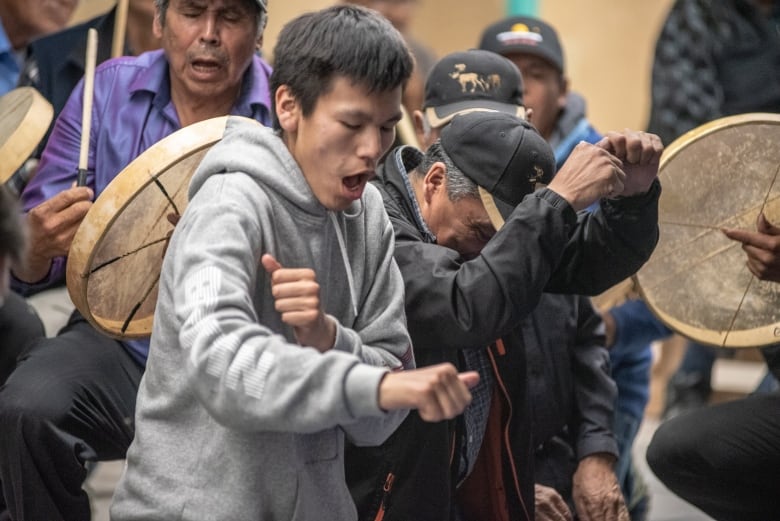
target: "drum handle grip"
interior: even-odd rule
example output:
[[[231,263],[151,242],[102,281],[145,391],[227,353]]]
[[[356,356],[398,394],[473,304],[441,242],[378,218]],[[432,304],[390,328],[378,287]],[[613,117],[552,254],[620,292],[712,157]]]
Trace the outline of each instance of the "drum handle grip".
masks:
[[[81,187],[82,186],[86,186],[86,185],[88,170],[84,168],[80,168],[78,169],[77,180],[77,186]]]

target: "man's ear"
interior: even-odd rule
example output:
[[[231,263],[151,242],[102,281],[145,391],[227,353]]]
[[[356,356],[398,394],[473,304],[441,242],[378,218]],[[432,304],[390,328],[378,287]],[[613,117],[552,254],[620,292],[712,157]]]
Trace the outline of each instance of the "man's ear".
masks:
[[[533,118],[534,110],[531,108],[526,107],[525,110],[525,120],[532,124],[534,123]]]
[[[296,133],[298,124],[300,116],[300,106],[296,98],[295,98],[287,85],[282,85],[276,89],[275,98],[275,106],[278,120],[282,130],[286,133]]]
[[[433,196],[446,190],[446,173],[447,175],[446,165],[442,162],[434,162],[425,175],[423,182],[423,196],[426,203],[430,204]]]
[[[162,25],[161,12],[159,8],[155,6],[155,12],[153,20],[153,33],[156,38],[162,38]]]

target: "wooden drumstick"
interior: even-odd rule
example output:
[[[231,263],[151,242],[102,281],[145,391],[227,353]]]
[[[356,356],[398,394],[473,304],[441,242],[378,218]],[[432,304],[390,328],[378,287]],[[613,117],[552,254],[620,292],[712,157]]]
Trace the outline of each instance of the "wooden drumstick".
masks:
[[[129,0],[119,0],[117,4],[117,8],[115,16],[114,29],[112,44],[111,57],[116,58],[122,56],[124,53],[127,18]]]
[[[77,182],[77,186],[85,186],[86,182],[88,163],[88,157],[91,127],[91,118],[93,95],[94,78],[96,62],[97,48],[97,33],[96,29],[92,28],[88,30],[85,68],[83,98],[82,128],[80,152]]]

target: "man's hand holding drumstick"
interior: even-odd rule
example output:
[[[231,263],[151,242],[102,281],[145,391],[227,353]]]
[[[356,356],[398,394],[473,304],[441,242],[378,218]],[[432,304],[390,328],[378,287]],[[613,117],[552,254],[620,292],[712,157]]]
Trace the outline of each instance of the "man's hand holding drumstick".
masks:
[[[79,226],[92,204],[94,193],[92,189],[86,186],[88,153],[91,127],[92,100],[97,49],[97,31],[91,28],[88,32],[84,86],[81,145],[77,179],[72,188],[63,191],[30,210],[26,217],[29,236],[29,247],[23,263],[12,270],[15,276],[26,283],[35,283],[45,278],[54,258],[67,255],[74,236]]]
[[[81,222],[91,206],[94,193],[90,187],[74,187],[58,194],[27,212],[27,225],[29,236],[29,247],[23,263],[13,270],[15,276],[24,282],[35,283],[45,278],[49,271],[52,260],[56,257],[67,255],[74,236]]]

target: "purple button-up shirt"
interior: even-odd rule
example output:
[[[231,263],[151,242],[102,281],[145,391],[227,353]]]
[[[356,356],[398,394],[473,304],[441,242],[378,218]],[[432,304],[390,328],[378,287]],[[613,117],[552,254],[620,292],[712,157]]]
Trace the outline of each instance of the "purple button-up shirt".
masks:
[[[97,197],[115,176],[140,154],[163,138],[181,128],[177,113],[171,99],[168,63],[162,50],[156,50],[134,57],[123,57],[105,62],[98,67],[95,73],[89,149],[87,186],[91,187]],[[80,147],[83,98],[83,79],[75,88],[57,120],[42,156],[37,173],[21,195],[23,210],[27,211],[72,186],[77,177]],[[271,67],[256,55],[243,79],[240,95],[230,114],[254,118],[267,126],[271,124],[270,81]],[[65,257],[54,259],[49,273],[45,279],[34,284],[26,284],[17,280],[13,281],[13,287],[24,294],[61,283],[65,275]],[[144,363],[148,352],[148,341],[129,341],[124,343],[139,362]]]

